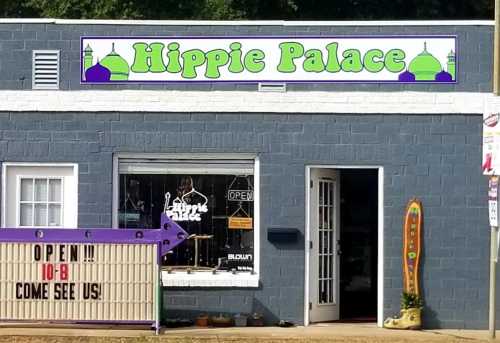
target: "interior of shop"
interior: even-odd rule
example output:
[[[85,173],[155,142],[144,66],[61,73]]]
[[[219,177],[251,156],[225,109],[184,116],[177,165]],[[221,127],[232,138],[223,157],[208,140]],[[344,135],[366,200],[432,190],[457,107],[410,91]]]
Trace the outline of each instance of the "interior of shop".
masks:
[[[340,198],[341,202],[340,209],[341,218],[340,225],[340,321],[351,322],[375,322],[377,318],[377,288],[378,220],[378,169],[341,169],[340,174]]]

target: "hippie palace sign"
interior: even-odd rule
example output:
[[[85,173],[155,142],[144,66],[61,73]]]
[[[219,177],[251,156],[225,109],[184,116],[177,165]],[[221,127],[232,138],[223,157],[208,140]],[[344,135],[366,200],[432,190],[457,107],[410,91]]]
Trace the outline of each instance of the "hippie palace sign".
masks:
[[[81,37],[81,83],[96,83],[201,82],[251,82],[301,82],[314,83],[318,82],[401,83],[453,83],[457,82],[456,69],[456,36],[306,36],[284,37],[271,36],[221,37],[89,37]]]

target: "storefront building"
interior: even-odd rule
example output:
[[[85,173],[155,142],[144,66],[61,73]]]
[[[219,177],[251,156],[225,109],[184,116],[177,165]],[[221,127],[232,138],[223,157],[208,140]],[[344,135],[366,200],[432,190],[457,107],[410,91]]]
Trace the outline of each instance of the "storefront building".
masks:
[[[491,98],[493,22],[160,22],[43,20],[0,20],[0,99],[1,227],[159,228],[160,214],[164,211],[190,234],[190,239],[167,255],[162,273],[164,314],[168,318],[194,318],[201,313],[262,313],[268,325],[282,319],[301,324],[338,320],[372,320],[381,325],[384,318],[398,312],[402,285],[402,228],[404,211],[409,198],[420,198],[424,211],[422,293],[425,302],[424,325],[428,328],[483,328],[487,327],[489,230],[487,212],[487,182],[481,171],[481,126],[485,103]],[[258,73],[273,64],[282,75]],[[274,43],[282,56],[270,56],[266,51]],[[416,51],[410,59],[408,51],[397,46],[405,46]]]

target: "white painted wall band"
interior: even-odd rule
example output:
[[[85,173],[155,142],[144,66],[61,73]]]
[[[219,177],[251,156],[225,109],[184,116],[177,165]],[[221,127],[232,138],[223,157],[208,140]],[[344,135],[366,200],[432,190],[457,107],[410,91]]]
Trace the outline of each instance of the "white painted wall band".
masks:
[[[10,91],[0,91],[0,111],[24,112],[31,111],[63,112],[68,111],[79,112],[198,112],[233,113],[237,112],[250,113],[329,113],[436,114],[482,114],[487,103],[490,108],[500,108],[500,100],[489,93],[453,92],[337,92],[303,91],[279,93],[270,92],[228,91],[186,91],[102,90],[67,91]]]

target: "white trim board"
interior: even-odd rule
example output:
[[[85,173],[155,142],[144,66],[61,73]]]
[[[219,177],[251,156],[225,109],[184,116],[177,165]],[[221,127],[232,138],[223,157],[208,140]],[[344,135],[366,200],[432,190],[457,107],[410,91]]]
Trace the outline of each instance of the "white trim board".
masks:
[[[262,26],[494,26],[494,20],[391,20],[345,21],[299,21],[277,20],[241,20],[227,21],[205,20],[123,20],[79,19],[60,19],[18,18],[1,18],[0,24],[21,24],[38,23],[68,25],[141,25],[156,26],[160,25],[165,26]]]
[[[199,112],[233,113],[237,112],[250,113],[351,113],[416,114],[466,114],[483,114],[486,103],[494,103],[495,97],[489,93],[463,92],[413,92],[409,91],[397,92],[337,92],[315,91],[296,91],[283,93],[248,91],[157,91],[135,90],[96,90],[74,91],[9,91],[0,91],[0,111],[24,112],[29,111],[64,112],[68,111],[75,112]]]
[[[307,326],[310,324],[309,319],[309,260],[310,248],[309,241],[311,240],[310,235],[310,191],[311,169],[316,168],[341,169],[374,169],[378,170],[378,240],[377,273],[377,326],[382,328],[383,324],[384,285],[384,198],[384,169],[382,166],[364,165],[307,165],[305,172],[305,243],[305,250],[304,293],[304,325]]]

